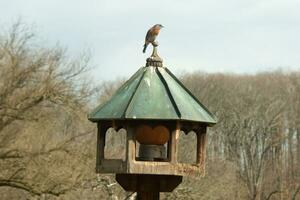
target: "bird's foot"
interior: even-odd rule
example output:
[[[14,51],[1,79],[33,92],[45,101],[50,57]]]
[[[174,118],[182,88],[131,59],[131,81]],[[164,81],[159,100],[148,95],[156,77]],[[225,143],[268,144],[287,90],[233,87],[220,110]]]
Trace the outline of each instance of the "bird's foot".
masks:
[[[155,48],[156,47],[158,46],[158,42],[154,42],[156,41],[152,42],[152,44]]]

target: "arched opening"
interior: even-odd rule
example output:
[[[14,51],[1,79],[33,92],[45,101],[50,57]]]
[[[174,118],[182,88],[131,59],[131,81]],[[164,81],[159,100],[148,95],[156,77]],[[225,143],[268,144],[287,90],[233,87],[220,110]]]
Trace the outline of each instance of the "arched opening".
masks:
[[[138,126],[136,130],[135,131],[135,142],[136,152],[135,159],[138,161],[169,161],[168,154],[168,142],[170,137],[170,133],[168,128],[162,125],[160,125],[152,126],[143,124],[139,126]]]
[[[154,149],[147,149],[143,148],[147,153],[154,154],[152,153],[162,155],[162,158],[147,159],[143,158],[142,157],[140,152],[141,148],[140,149],[141,145],[138,141],[135,141],[136,150],[136,154],[135,159],[138,161],[150,161],[165,162],[169,162],[170,159],[168,155],[169,148],[168,143],[167,143],[163,145],[158,148]]]
[[[192,164],[196,164],[196,162],[197,156],[196,158],[197,150],[197,134],[193,131],[188,132],[186,133],[182,131],[180,131],[178,143],[178,157],[177,159],[179,163],[185,163]]]
[[[123,128],[118,131],[117,131],[113,128],[109,128],[106,133],[105,142],[104,155],[105,159],[120,159],[125,160],[126,158],[126,130],[124,129]]]

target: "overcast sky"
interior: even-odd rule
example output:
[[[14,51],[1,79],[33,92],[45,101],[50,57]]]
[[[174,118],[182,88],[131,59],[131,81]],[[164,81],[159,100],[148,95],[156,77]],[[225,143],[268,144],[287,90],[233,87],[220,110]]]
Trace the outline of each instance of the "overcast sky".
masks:
[[[21,16],[26,23],[33,24],[38,33],[44,40],[47,46],[57,42],[69,48],[70,52],[75,54],[87,49],[91,50],[93,58],[92,62],[96,67],[93,74],[97,80],[106,80],[129,76],[145,64],[145,60],[151,52],[151,47],[144,55],[141,51],[147,29],[154,24],[159,23],[165,26],[157,39],[159,43],[159,54],[164,60],[164,65],[177,74],[195,70],[209,72],[220,72],[251,73],[270,70],[279,68],[291,70],[300,70],[300,0],[184,0],[150,0],[146,1],[138,0],[21,0],[0,0],[0,24],[10,24]]]

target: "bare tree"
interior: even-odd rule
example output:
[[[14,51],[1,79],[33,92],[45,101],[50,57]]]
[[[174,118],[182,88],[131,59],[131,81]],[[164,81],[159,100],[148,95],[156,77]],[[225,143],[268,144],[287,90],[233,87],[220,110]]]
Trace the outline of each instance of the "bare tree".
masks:
[[[0,38],[0,164],[0,187],[6,186],[25,190],[32,194],[37,195],[45,194],[60,195],[81,184],[77,181],[80,177],[72,177],[67,180],[59,180],[59,171],[51,168],[52,172],[47,171],[47,164],[56,165],[58,161],[67,157],[74,157],[75,151],[71,150],[74,141],[92,134],[92,129],[85,125],[82,115],[87,108],[86,104],[93,91],[84,77],[84,73],[89,69],[89,57],[84,55],[77,58],[68,58],[65,49],[58,46],[51,48],[40,47],[35,41],[35,36],[27,26],[19,22],[14,24],[7,34],[2,34]],[[48,180],[39,183],[37,180],[45,179],[48,175]],[[50,158],[55,155],[55,160]]]
[[[10,194],[14,191],[25,191],[35,198],[46,199],[125,199],[134,198],[135,194],[124,192],[113,179],[111,175],[96,175],[94,170],[95,162],[95,127],[86,120],[86,114],[91,104],[106,101],[124,80],[103,82],[96,98],[90,96],[96,91],[90,87],[85,75],[89,68],[88,56],[70,57],[64,48],[57,46],[50,48],[40,46],[31,30],[21,23],[16,23],[9,31],[0,35],[0,190]],[[200,73],[186,74],[181,77],[185,84],[218,118],[218,124],[209,130],[208,135],[206,177],[199,180],[187,177],[174,193],[162,195],[166,199],[250,199],[254,200],[283,199],[299,199],[300,187],[300,72],[289,73],[278,71],[253,75],[215,74]],[[108,146],[115,144],[119,148],[109,148],[109,156],[120,156],[124,148],[121,144],[124,140],[119,133],[110,133],[107,142]],[[183,138],[181,156],[186,160],[191,160],[194,155],[191,141]],[[10,197],[0,192],[0,199],[11,199]]]
[[[216,159],[224,159],[235,163],[237,178],[246,184],[248,192],[248,199],[277,199],[289,198],[293,199],[294,193],[298,191],[299,174],[294,169],[299,169],[293,164],[300,156],[296,153],[298,146],[294,140],[297,136],[297,128],[299,125],[298,117],[299,103],[299,93],[297,93],[299,85],[299,73],[283,73],[279,71],[255,75],[205,74],[198,73],[188,74],[183,77],[183,80],[187,85],[199,98],[203,102],[218,116],[219,122],[209,133],[208,158],[210,162],[216,162]],[[287,174],[291,174],[287,181]]]

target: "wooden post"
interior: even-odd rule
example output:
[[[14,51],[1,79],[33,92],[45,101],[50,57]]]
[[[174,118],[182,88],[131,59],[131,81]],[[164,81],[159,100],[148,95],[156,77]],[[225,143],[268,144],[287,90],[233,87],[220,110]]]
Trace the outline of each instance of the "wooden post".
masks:
[[[136,154],[136,146],[135,141],[134,132],[133,128],[129,127],[127,127],[127,134],[126,151],[126,159],[129,163],[135,160]]]
[[[137,192],[137,200],[158,200],[160,199],[160,195],[159,191],[155,192]]]
[[[180,131],[180,124],[178,121],[176,125],[176,130],[174,131],[172,131],[170,139],[170,148],[168,150],[168,156],[170,156],[170,159],[171,163],[177,163],[177,156],[178,146],[178,142]]]
[[[97,125],[98,132],[97,133],[97,149],[96,153],[97,157],[96,158],[96,167],[97,167],[101,164],[101,160],[105,159],[104,158],[105,139],[106,133],[107,130],[106,126],[102,125],[101,126],[99,122]]]
[[[204,165],[205,159],[206,149],[205,145],[206,147],[206,128],[203,130],[201,127],[198,131],[197,129],[197,164],[200,166],[205,167],[201,165]]]
[[[116,174],[116,180],[126,191],[130,191],[137,192],[137,199],[140,200],[159,200],[159,196],[160,192],[172,192],[182,181],[182,176],[168,175],[161,175],[139,174]]]

